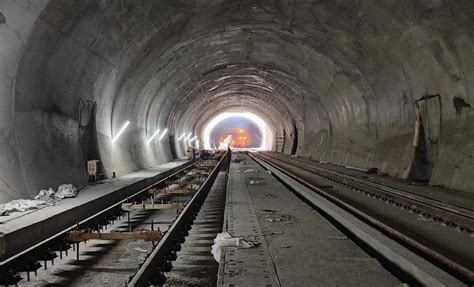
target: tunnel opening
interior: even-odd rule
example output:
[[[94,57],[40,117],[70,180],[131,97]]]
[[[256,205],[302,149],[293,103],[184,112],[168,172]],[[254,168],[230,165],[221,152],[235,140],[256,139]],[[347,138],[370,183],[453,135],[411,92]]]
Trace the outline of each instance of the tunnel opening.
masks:
[[[261,145],[262,137],[262,133],[256,125],[251,121],[242,117],[232,117],[219,122],[211,132],[210,137],[210,144],[213,149],[224,149],[228,146],[232,148],[259,148]]]
[[[234,149],[248,149],[269,150],[272,144],[270,136],[271,132],[267,124],[258,116],[252,113],[222,113],[211,120],[207,125],[204,131],[204,149],[226,149],[230,147]]]

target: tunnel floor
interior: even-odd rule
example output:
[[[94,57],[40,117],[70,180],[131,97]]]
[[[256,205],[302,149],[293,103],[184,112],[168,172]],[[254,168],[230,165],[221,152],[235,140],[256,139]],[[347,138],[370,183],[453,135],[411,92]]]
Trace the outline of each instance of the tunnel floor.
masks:
[[[436,262],[416,246],[411,246],[378,227],[373,220],[368,226],[378,231],[368,231],[370,236],[382,236],[378,244],[387,244],[400,257],[421,268],[428,266],[435,272],[427,277],[416,278],[401,265],[373,246],[359,234],[365,230],[354,231],[339,219],[304,195],[297,183],[289,181],[276,172],[290,171],[309,188],[313,188],[308,197],[313,197],[314,186],[327,191],[333,196],[391,227],[449,260],[458,267],[467,268],[467,275],[474,262],[473,253],[467,251],[474,249],[474,239],[472,231],[472,219],[461,221],[454,217],[452,222],[435,220],[432,213],[424,211],[422,207],[396,205],[385,198],[366,195],[356,191],[349,181],[356,179],[372,185],[379,184],[416,199],[422,198],[425,203],[437,204],[446,209],[472,218],[474,207],[472,201],[463,199],[464,193],[457,192],[445,202],[446,193],[453,191],[437,187],[415,186],[396,180],[347,168],[315,162],[305,159],[268,152],[234,150],[231,155],[217,152],[210,160],[170,162],[157,168],[133,173],[80,190],[78,197],[36,211],[19,213],[3,217],[0,225],[7,248],[6,258],[31,246],[31,252],[45,252],[45,248],[32,246],[40,241],[47,234],[54,237],[57,227],[67,228],[71,219],[81,218],[76,209],[86,211],[99,204],[104,211],[110,203],[103,200],[115,195],[125,199],[139,190],[149,193],[151,184],[158,181],[170,188],[174,182],[192,186],[189,176],[202,183],[198,193],[206,191],[205,186],[210,190],[200,209],[191,216],[195,220],[176,237],[170,237],[176,259],[170,259],[168,252],[158,259],[170,263],[169,267],[157,267],[167,279],[165,286],[326,286],[331,285],[376,286],[424,285],[419,280],[445,279],[452,283],[468,279],[443,265],[445,261]],[[20,281],[19,286],[58,286],[127,285],[130,281],[160,247],[144,241],[92,240],[79,244],[80,261],[73,250],[61,260],[40,261],[41,267],[30,281]],[[185,212],[165,211],[144,211],[131,212],[131,222],[123,218],[99,232],[126,232],[132,230],[150,230],[148,222],[152,219],[164,234],[173,233]],[[215,246],[217,236],[221,231],[251,246],[243,246]],[[169,202],[169,195],[179,201],[197,200],[195,194],[182,196],[161,194],[155,202]],[[333,172],[343,178],[341,183],[318,177],[318,169]],[[349,217],[357,227],[361,215],[354,213]],[[216,247],[221,251],[220,259],[216,262]],[[206,185],[213,173],[217,179]],[[341,209],[340,216],[347,212]]]
[[[383,268],[377,260],[366,253],[336,228],[319,213],[302,201],[245,154],[236,154],[231,164],[226,215],[227,221],[224,230],[237,237],[250,238],[261,243],[257,248],[243,249],[227,246],[221,268],[219,286],[340,286],[349,284],[355,286],[400,286],[401,282]]]

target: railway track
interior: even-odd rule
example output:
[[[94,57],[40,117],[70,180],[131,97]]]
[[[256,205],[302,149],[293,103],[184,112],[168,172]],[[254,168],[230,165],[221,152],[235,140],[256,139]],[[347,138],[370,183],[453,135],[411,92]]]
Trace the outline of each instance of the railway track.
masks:
[[[3,278],[10,280],[2,285],[16,285],[20,283],[28,286],[49,285],[101,285],[107,280],[107,285],[150,286],[215,286],[219,265],[213,260],[210,250],[216,234],[222,231],[227,175],[223,171],[229,164],[230,154],[226,152],[208,161],[197,162],[142,190],[130,197],[62,232],[7,261],[1,268]],[[408,194],[356,178],[315,167],[292,158],[264,153],[249,153],[250,157],[267,170],[301,198],[329,218],[359,242],[375,253],[389,266],[411,278],[415,284],[435,286],[459,286],[474,283],[473,268],[470,251],[473,246],[470,211],[466,209],[434,202],[412,194]],[[435,236],[440,229],[448,234],[449,241],[443,245],[437,245],[423,236],[423,228],[415,230],[425,224],[439,227],[430,235]],[[374,206],[385,206],[382,213],[401,215],[406,212],[408,220],[399,222],[391,221],[372,210]],[[437,220],[412,222],[414,227],[406,227],[415,216],[429,216]],[[442,251],[452,245],[458,247],[464,244],[464,250],[450,254]],[[58,257],[72,267],[68,270],[64,264],[56,262]],[[118,273],[111,280],[110,273]],[[372,206],[361,206],[372,201]],[[40,273],[37,278],[31,273]]]
[[[128,286],[160,286],[165,284],[167,280],[165,273],[172,271],[172,262],[177,259],[177,252],[181,251],[182,245],[186,241],[186,237],[193,231],[192,227],[194,222],[200,213],[201,207],[203,206],[216,178],[221,170],[230,163],[230,152],[226,152],[220,159],[213,169],[209,176],[193,196],[184,209],[169,228],[158,244],[149,255],[146,260],[136,273],[131,278]],[[213,228],[211,234],[217,234],[216,228]],[[221,199],[220,209],[224,208],[223,203]],[[203,238],[210,239],[208,234]],[[219,218],[216,224],[220,224]],[[224,211],[217,210],[217,213]],[[210,201],[214,200],[211,197]]]
[[[300,196],[342,226],[395,267],[423,285],[461,285],[474,283],[473,260],[472,256],[474,239],[471,235],[473,223],[472,211],[464,208],[450,206],[384,186],[310,165],[292,158],[268,153],[249,153],[251,157],[292,189]],[[388,218],[392,213],[402,217],[412,218],[416,215],[432,219],[428,222],[408,220],[397,222]],[[434,233],[428,235],[423,233],[423,229],[416,229],[424,224],[430,224],[431,228],[437,228]],[[439,240],[427,237],[436,237],[437,230],[441,230],[449,241],[439,244]],[[459,240],[457,253],[448,248]],[[374,211],[373,207],[378,207],[379,211]],[[450,252],[443,252],[444,248]]]
[[[219,265],[210,252],[216,236],[222,229],[224,222],[224,213],[226,200],[227,174],[225,171],[220,171],[214,183],[195,220],[189,233],[177,254],[176,259],[173,263],[173,267],[170,272],[166,273],[166,279],[165,286],[216,286]]]
[[[360,179],[356,177],[317,167],[301,161],[297,158],[290,158],[270,153],[259,154],[262,157],[270,158],[285,163],[312,173],[319,177],[343,186],[349,187],[353,190],[361,193],[387,202],[411,211],[431,216],[435,220],[459,229],[465,232],[474,232],[474,210],[465,208],[461,206],[452,205],[441,202],[416,194],[401,190],[381,184]]]
[[[227,158],[227,153],[217,153],[212,159],[198,161],[143,189],[139,190],[131,196],[88,218],[79,221],[76,225],[38,243],[30,248],[3,261],[0,267],[0,277],[4,286],[17,285],[35,286],[52,284],[74,286],[109,284],[113,286],[128,284],[132,286],[148,286],[160,278],[159,268],[169,270],[173,261],[197,214]],[[97,276],[97,272],[110,273],[118,273],[114,278]],[[145,265],[153,272],[143,271]]]

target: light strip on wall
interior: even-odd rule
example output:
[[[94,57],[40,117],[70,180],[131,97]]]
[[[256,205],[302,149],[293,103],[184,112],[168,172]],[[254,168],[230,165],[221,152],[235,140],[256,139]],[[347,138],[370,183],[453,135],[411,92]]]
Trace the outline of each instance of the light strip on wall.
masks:
[[[186,135],[186,138],[183,140],[185,141],[189,139],[192,135],[192,133],[189,133],[187,137]]]
[[[187,133],[183,133],[178,139],[178,142],[184,138],[186,134]]]
[[[168,131],[167,127],[163,132],[159,138],[159,140],[160,142]]]
[[[126,121],[124,125],[121,128],[117,134],[113,139],[112,137],[112,143],[115,143],[117,139],[118,139],[128,126],[130,122],[128,121]]]
[[[191,142],[197,139],[198,137],[199,136],[195,136],[188,141]]]
[[[159,129],[147,140],[147,144],[148,144],[157,136],[160,131],[160,129]]]

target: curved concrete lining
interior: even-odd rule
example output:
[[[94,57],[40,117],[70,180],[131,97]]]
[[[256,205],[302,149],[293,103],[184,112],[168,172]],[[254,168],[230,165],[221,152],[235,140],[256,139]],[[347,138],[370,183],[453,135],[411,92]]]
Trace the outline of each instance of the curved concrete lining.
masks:
[[[86,182],[85,161],[99,158],[109,176],[112,171],[122,174],[157,165],[172,159],[168,136],[147,146],[147,136],[158,129],[168,128],[172,137],[185,132],[201,133],[207,121],[222,111],[251,111],[267,121],[274,134],[274,147],[290,153],[343,165],[377,168],[394,176],[407,177],[413,161],[417,101],[431,95],[439,95],[439,105],[423,120],[432,130],[433,163],[430,183],[463,190],[472,190],[471,171],[474,165],[473,117],[474,87],[474,5],[471,1],[411,0],[393,1],[239,1],[51,1],[5,0],[0,3],[0,196],[0,202],[34,195],[40,189],[65,183],[80,185]],[[127,131],[116,144],[111,145],[111,136],[126,121],[131,121]]]

